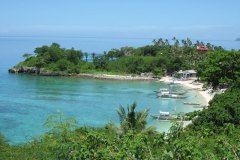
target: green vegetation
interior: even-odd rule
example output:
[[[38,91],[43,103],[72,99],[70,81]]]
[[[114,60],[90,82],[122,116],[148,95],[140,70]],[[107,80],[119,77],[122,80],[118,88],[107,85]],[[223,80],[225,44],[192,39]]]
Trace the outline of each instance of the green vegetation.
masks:
[[[195,46],[204,45],[204,43],[197,41],[194,45],[190,39],[180,41],[173,37],[173,44],[171,45],[168,40],[159,39],[157,40],[153,40],[153,45],[149,45],[137,48],[129,47],[123,47],[119,49],[113,49],[98,56],[94,53],[90,54],[74,49],[67,49],[61,48],[59,44],[55,43],[49,46],[44,45],[44,46],[36,48],[33,55],[27,53],[22,56],[26,59],[24,61],[18,64],[18,66],[26,66],[31,67],[44,68],[51,71],[59,71],[67,73],[95,73],[102,72],[107,73],[130,74],[138,74],[146,72],[151,72],[155,75],[163,75],[167,73],[171,74],[182,69],[196,69],[198,63],[206,58],[205,51],[197,51]],[[214,52],[224,50],[220,47],[216,47],[208,43],[206,45],[210,51]],[[91,55],[92,61],[88,61],[89,54]]]
[[[220,51],[216,51],[208,53],[206,59],[207,60],[200,63],[198,68],[197,68],[199,76],[200,76],[202,80],[206,81],[207,83],[211,85],[215,88],[220,87],[228,87],[230,86],[239,78],[240,74],[240,51],[226,51],[222,50]]]
[[[134,131],[136,133],[143,131],[145,129],[145,125],[147,124],[146,118],[147,119],[148,114],[149,110],[145,110],[142,112],[136,112],[135,110],[137,105],[135,104],[137,103],[133,103],[132,105],[127,107],[127,114],[123,106],[120,106],[118,111],[117,111],[120,121],[120,125],[123,132],[126,133],[130,130]]]

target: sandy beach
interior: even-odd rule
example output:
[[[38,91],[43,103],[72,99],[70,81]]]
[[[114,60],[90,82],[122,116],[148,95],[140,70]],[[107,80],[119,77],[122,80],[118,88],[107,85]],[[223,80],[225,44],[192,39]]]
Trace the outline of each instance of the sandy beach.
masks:
[[[195,79],[181,81],[177,80],[173,80],[173,77],[165,76],[167,77],[163,77],[159,80],[162,82],[167,83],[174,82],[174,83],[182,85],[189,88],[190,89],[192,89],[198,91],[199,94],[204,98],[204,102],[202,102],[202,105],[206,105],[207,106],[209,102],[214,96],[214,94],[211,94],[209,90],[205,90],[205,91],[202,89],[203,85],[202,83],[195,83],[194,81]]]
[[[79,77],[84,77],[88,78],[101,79],[118,80],[156,80],[155,78],[143,76],[139,76],[123,75],[125,76],[121,75],[117,75],[101,74],[91,74],[81,73],[74,76]]]

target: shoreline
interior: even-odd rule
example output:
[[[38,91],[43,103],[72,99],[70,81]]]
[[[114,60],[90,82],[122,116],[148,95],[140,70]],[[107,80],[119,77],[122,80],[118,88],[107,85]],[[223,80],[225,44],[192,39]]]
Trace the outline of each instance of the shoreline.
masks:
[[[16,68],[14,67],[8,70],[9,73],[18,74],[26,74],[31,75],[57,77],[55,76],[70,77],[79,77],[96,79],[100,79],[117,80],[159,80],[159,78],[154,77],[150,76],[132,75],[120,75],[104,74],[100,74],[82,73],[68,73],[57,71],[59,72],[54,71],[44,70],[43,68],[39,69],[38,69],[34,67],[24,67]]]
[[[179,84],[193,90],[195,90],[203,97],[204,101],[203,103],[202,101],[202,105],[208,106],[209,105],[209,101],[211,101],[213,99],[214,95],[215,94],[211,94],[209,90],[205,90],[205,91],[202,89],[203,85],[203,83],[196,83],[193,81],[197,79],[191,79],[182,81],[176,80],[173,79],[173,77],[165,76],[160,79],[160,82],[169,83],[174,82],[175,84]]]
[[[83,73],[79,73],[81,74],[77,74],[74,76],[72,77],[83,77],[87,78],[100,79],[117,80],[159,80],[156,78],[143,76],[139,76],[125,75],[118,75],[102,74],[93,74]]]

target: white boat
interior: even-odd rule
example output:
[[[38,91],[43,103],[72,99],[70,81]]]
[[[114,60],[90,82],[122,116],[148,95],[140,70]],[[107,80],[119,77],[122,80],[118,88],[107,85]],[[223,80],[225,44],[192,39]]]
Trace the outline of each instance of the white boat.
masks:
[[[200,105],[202,103],[189,102],[183,102],[183,104],[188,105]]]
[[[178,95],[182,95],[188,92],[183,90],[181,91],[174,91],[170,93]]]
[[[177,91],[170,91],[169,89],[165,88],[161,89],[158,90],[160,91],[153,91],[159,94],[171,94],[178,95],[182,95],[188,92],[183,90]]]
[[[161,89],[160,88],[158,93],[163,94],[165,94],[170,93],[169,89],[165,88]]]
[[[169,112],[162,112],[160,111],[158,115],[150,115],[154,118],[160,120],[172,120],[176,118],[177,117],[172,116]]]
[[[171,98],[182,99],[187,97],[175,94],[170,94],[169,92],[167,93],[159,93],[158,96],[164,98]]]
[[[156,92],[158,97],[169,98],[171,98],[182,99],[187,97],[183,96],[181,96],[187,92],[184,91],[180,91],[172,92],[169,87],[169,89],[165,88],[160,88],[159,91],[154,91]]]

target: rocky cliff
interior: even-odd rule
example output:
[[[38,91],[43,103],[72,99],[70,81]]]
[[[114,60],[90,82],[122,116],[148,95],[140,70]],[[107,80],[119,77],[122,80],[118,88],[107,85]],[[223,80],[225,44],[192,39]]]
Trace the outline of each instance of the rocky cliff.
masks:
[[[14,67],[8,70],[10,73],[24,73],[35,74],[39,74],[40,70],[41,69],[37,69],[36,67]]]

